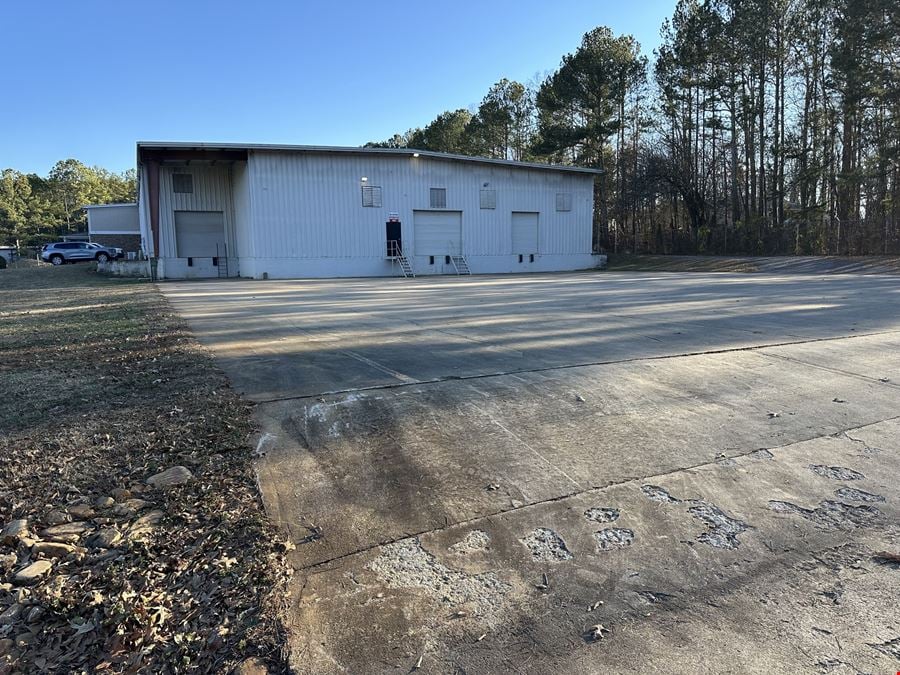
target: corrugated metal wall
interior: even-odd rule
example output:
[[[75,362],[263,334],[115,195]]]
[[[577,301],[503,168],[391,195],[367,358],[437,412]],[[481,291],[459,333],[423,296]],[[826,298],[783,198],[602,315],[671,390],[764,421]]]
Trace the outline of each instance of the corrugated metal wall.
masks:
[[[234,218],[235,250],[232,255],[248,257],[253,255],[251,220],[251,208],[250,175],[246,162],[237,162],[232,166]]]
[[[182,166],[164,165],[160,167],[160,257],[176,257],[176,249],[174,219],[174,212],[179,210],[196,211],[223,211],[225,221],[226,239],[229,250],[229,257],[235,256],[234,213],[232,194],[232,174],[230,166],[192,164]],[[177,173],[190,173],[193,177],[193,193],[174,193],[172,183],[172,174]]]
[[[138,196],[139,222],[143,252],[149,256],[158,254],[153,249],[154,244],[150,224],[149,200],[148,195],[148,178],[147,173],[139,163],[138,168]]]
[[[463,253],[468,256],[512,254],[512,211],[540,212],[540,254],[590,254],[593,188],[592,175],[474,164],[425,158],[252,151],[249,160],[253,256],[257,258],[309,258],[384,257],[385,223],[390,212],[397,212],[403,224],[403,238],[407,246],[413,242],[413,210],[429,210],[429,187],[447,188],[447,210],[462,211]],[[361,186],[381,186],[382,208],[362,207]],[[496,189],[496,209],[480,209],[481,189]],[[556,193],[572,193],[572,211],[556,212]]]

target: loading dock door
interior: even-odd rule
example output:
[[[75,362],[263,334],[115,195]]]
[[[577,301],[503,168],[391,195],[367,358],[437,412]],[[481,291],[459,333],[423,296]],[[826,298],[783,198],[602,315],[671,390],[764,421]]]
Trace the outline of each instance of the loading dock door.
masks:
[[[432,256],[461,255],[461,211],[414,211],[415,251],[415,256]]]
[[[225,245],[224,216],[222,211],[175,211],[176,255],[180,258],[213,258],[225,253]]]
[[[512,212],[512,254],[532,254],[538,252],[538,220],[539,214],[536,212]]]

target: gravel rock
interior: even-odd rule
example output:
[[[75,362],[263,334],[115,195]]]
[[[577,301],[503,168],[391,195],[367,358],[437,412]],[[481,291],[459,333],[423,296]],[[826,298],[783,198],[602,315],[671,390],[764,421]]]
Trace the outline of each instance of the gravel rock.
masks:
[[[117,501],[123,501],[128,499],[132,497],[132,493],[128,490],[123,488],[114,488],[111,493],[113,498]]]
[[[121,533],[116,528],[111,527],[100,530],[87,539],[86,545],[90,548],[113,548],[117,543],[121,541],[122,537]]]
[[[0,571],[6,571],[10,569],[15,566],[17,562],[17,558],[16,554],[12,553],[6,554],[0,554]]]
[[[49,558],[61,558],[66,556],[75,551],[75,547],[69,544],[58,542],[37,542],[32,547],[32,553],[36,555],[39,554]]]
[[[22,538],[27,536],[28,532],[28,523],[27,519],[18,519],[10,522],[5,526],[0,534],[0,542],[7,545],[14,545]]]
[[[20,584],[29,584],[37,582],[42,576],[49,572],[52,567],[52,563],[47,560],[39,560],[30,564],[26,567],[15,574],[14,581]]]
[[[149,512],[138,518],[133,522],[128,532],[129,539],[139,539],[153,530],[163,517],[164,513],[159,510],[154,510]]]
[[[120,504],[115,505],[112,509],[113,515],[124,517],[130,517],[134,515],[139,511],[151,505],[148,501],[136,498],[131,498]]]
[[[111,493],[114,499],[118,502],[122,502],[127,499],[131,499],[131,491],[124,488],[115,488]]]
[[[65,512],[58,510],[50,510],[44,517],[44,522],[51,526],[69,522],[69,517]]]
[[[10,653],[14,647],[14,640],[7,638],[3,638],[5,639],[0,639],[0,657],[4,656]]]
[[[40,534],[43,539],[60,542],[72,543],[77,542],[82,535],[93,528],[89,523],[83,522],[72,522],[51,527],[43,530]]]
[[[101,496],[96,498],[93,504],[95,508],[100,509],[106,509],[111,507],[115,505],[115,498],[108,496]]]
[[[14,624],[21,619],[24,608],[20,603],[14,603],[1,613],[0,614],[0,626],[6,626]]]
[[[26,619],[26,623],[32,623],[36,622],[41,619],[45,612],[44,608],[38,606],[34,606],[27,612]]]
[[[84,504],[78,504],[69,508],[69,512],[74,518],[82,520],[89,519],[95,515],[95,511],[90,505]]]
[[[159,489],[165,489],[188,482],[193,478],[193,475],[186,467],[178,465],[172,467],[150,477],[147,481],[148,484]]]
[[[264,662],[260,659],[256,657],[251,657],[241,662],[235,670],[235,675],[268,675],[269,671]]]

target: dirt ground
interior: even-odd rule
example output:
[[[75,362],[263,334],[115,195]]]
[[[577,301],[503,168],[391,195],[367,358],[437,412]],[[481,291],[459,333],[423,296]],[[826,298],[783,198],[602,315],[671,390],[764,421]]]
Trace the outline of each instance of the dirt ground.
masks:
[[[268,663],[274,673],[283,669],[283,633],[277,618],[286,581],[285,548],[263,514],[247,441],[254,430],[249,409],[151,284],[100,278],[85,265],[56,268],[26,262],[0,273],[0,672],[224,672],[255,656]],[[165,471],[168,483],[153,477]]]
[[[160,288],[217,358],[239,391],[256,403],[260,484],[268,512],[293,543],[289,631],[290,663],[297,673],[331,673],[894,672],[900,660],[900,629],[895,610],[900,540],[900,290],[895,276],[822,274],[680,274],[609,272],[501,277],[169,283]]]

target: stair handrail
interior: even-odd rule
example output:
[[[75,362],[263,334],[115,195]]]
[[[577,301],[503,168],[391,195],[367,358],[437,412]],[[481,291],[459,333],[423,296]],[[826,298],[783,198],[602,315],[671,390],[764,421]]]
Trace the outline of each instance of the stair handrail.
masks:
[[[399,264],[403,277],[411,276],[415,279],[415,273],[410,259],[404,253],[400,244],[400,240],[387,240],[387,250],[388,256],[392,261],[392,266],[394,262]]]

